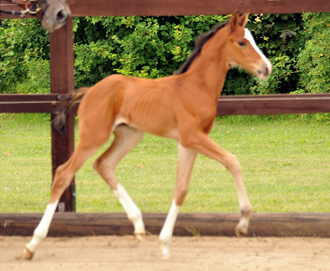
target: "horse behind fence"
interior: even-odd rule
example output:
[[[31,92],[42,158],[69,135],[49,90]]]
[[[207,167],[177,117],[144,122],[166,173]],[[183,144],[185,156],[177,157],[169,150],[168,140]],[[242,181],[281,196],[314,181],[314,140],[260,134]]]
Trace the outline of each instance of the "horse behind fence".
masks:
[[[11,3],[21,8],[21,11],[16,11],[4,10],[0,9],[0,17],[2,12],[8,14],[15,15],[19,15],[23,17],[27,14],[33,15],[40,19],[41,19],[43,27],[52,32],[53,31],[63,26],[66,22],[68,18],[71,14],[71,10],[65,0],[5,0],[3,1]]]

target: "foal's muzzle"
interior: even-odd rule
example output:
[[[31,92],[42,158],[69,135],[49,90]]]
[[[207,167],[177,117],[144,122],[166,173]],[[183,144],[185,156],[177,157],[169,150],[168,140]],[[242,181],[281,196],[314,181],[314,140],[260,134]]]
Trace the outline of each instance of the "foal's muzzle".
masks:
[[[258,77],[262,79],[266,77],[271,74],[272,70],[272,67],[270,63],[263,62],[259,68],[257,70]]]

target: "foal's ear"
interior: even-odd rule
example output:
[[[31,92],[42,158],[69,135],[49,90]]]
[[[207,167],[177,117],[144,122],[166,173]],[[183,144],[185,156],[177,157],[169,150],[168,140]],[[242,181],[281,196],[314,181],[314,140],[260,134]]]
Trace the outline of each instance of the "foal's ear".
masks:
[[[234,31],[236,29],[239,19],[239,14],[240,13],[236,12],[232,15],[232,17],[229,22],[228,24],[229,26],[229,31],[230,33]]]
[[[248,12],[246,13],[244,13],[238,20],[238,25],[242,27],[245,27],[247,23],[249,14]]]

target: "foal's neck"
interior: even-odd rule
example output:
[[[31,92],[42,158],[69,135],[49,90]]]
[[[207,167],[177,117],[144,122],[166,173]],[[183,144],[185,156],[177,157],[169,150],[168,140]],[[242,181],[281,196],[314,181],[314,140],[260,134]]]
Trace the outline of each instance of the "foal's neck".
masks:
[[[217,101],[222,91],[226,76],[229,69],[224,51],[225,40],[225,36],[221,36],[222,33],[218,33],[206,43],[202,49],[200,53],[193,62],[187,72],[187,76],[193,81],[203,85],[200,89],[201,91],[205,92],[205,90],[217,100]]]

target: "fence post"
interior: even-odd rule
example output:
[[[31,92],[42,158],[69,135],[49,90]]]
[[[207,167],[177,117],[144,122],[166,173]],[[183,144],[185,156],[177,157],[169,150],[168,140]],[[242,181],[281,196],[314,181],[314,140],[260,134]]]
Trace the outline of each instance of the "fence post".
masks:
[[[51,79],[51,93],[62,94],[66,94],[70,92],[74,89],[74,67],[73,44],[73,22],[72,17],[67,20],[67,24],[63,27],[50,33],[50,57]],[[61,136],[51,127],[52,143],[52,170],[54,178],[56,168],[68,160],[74,149],[74,115],[68,115],[67,128],[67,133]],[[69,188],[63,193],[58,206],[57,211],[62,212],[75,212],[75,184],[73,179]],[[51,113],[51,121],[56,116]]]

